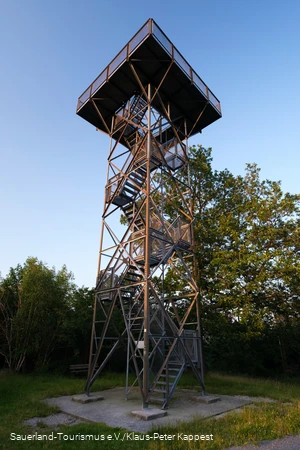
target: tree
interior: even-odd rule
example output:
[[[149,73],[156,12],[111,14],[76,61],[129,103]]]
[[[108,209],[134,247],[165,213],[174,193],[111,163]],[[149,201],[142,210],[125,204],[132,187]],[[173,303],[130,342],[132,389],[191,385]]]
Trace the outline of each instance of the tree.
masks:
[[[5,359],[5,361],[9,369],[20,370],[25,358],[24,352],[22,352],[22,336],[17,331],[15,320],[16,315],[21,304],[21,284],[23,269],[19,264],[15,269],[11,269],[6,279],[2,279],[0,285],[0,353]]]
[[[225,359],[231,353],[231,366],[234,359],[240,368],[245,362],[245,350],[248,356],[248,370],[259,362],[253,352],[257,355],[263,338],[272,335],[281,356],[281,365],[285,372],[288,368],[288,349],[289,335],[297,348],[295,340],[295,324],[299,324],[299,292],[300,270],[299,260],[300,238],[300,218],[299,213],[300,195],[283,194],[280,182],[260,179],[260,169],[254,164],[247,164],[245,177],[235,176],[226,169],[222,171],[213,171],[212,164],[211,150],[199,146],[190,148],[190,173],[182,172],[182,182],[186,181],[189,175],[193,187],[192,198],[194,214],[195,247],[199,272],[199,285],[204,332],[209,355],[215,352],[215,360]],[[174,197],[174,190],[170,183],[168,193]],[[172,207],[167,212],[172,217]],[[172,273],[167,276],[172,279]]]
[[[1,337],[0,352],[4,356],[9,369],[19,371],[22,367],[27,357],[32,359],[36,368],[46,368],[50,355],[61,336],[65,316],[68,310],[68,304],[74,288],[72,281],[72,274],[67,272],[66,266],[57,272],[53,269],[49,269],[46,265],[34,258],[28,258],[23,267],[18,265],[16,269],[11,269],[7,278],[3,280],[0,286],[1,297],[0,312],[0,327]]]
[[[69,303],[69,309],[64,319],[63,330],[61,341],[61,345],[65,346],[70,350],[69,354],[73,361],[78,359],[78,362],[88,362],[93,314],[93,309],[95,298],[95,294],[94,289],[90,289],[85,287],[75,289]]]

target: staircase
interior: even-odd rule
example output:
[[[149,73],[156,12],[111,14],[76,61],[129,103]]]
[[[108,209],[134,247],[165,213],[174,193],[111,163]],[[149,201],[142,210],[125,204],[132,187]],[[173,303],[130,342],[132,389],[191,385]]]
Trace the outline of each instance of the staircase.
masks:
[[[109,202],[111,201],[114,205],[122,207],[130,203],[134,202],[135,199],[140,192],[142,187],[145,183],[146,177],[146,170],[141,167],[133,166],[130,171],[127,172],[126,176],[123,177],[121,173],[114,177],[110,179],[107,188],[106,201]]]
[[[166,338],[164,344],[164,354],[165,356],[164,361],[160,370],[156,375],[150,388],[149,403],[156,403],[160,404],[162,409],[166,408],[179,381],[185,369],[185,361],[182,355],[178,354],[177,350],[178,348],[178,343],[174,342],[176,338]],[[171,352],[171,355],[167,355]]]
[[[122,286],[130,285],[138,283],[143,279],[143,275],[137,271],[136,267],[132,265],[129,265],[127,270],[125,271],[124,275],[120,284]]]
[[[130,203],[122,207],[122,210],[127,219],[129,225],[130,224],[131,224],[134,218],[135,217],[135,220],[133,224],[133,229],[134,231],[138,231],[144,228],[145,226],[145,222],[143,217],[139,213],[136,217],[135,216],[135,215],[137,210],[138,209],[136,204],[134,203]]]
[[[147,111],[147,107],[148,103],[147,102],[143,97],[139,96],[135,96],[131,104],[130,109],[130,117],[134,123],[140,125]]]

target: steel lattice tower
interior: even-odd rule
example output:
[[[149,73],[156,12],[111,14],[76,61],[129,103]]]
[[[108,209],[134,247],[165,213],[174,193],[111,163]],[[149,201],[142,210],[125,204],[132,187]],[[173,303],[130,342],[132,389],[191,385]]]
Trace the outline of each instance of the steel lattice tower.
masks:
[[[149,19],[146,23],[82,95],[78,100],[77,114],[110,136],[110,144],[102,226],[88,377],[86,387],[88,394],[91,386],[117,348],[123,345],[127,352],[126,396],[131,390],[128,379],[129,367],[135,372],[135,383],[139,386],[144,409],[152,402],[160,402],[165,409],[185,368],[191,368],[204,392],[203,368],[193,232],[193,216],[189,175],[188,138],[221,117],[220,103],[153,20]],[[169,270],[185,285],[180,290],[172,289],[167,279]],[[120,218],[125,226],[120,226]]]

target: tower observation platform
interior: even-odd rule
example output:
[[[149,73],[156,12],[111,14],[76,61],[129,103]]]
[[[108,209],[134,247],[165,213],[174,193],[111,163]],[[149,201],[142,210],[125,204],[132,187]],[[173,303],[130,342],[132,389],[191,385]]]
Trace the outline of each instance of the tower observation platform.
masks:
[[[125,350],[126,392],[127,398],[134,386],[139,387],[143,408],[153,403],[159,403],[162,409],[167,408],[184,369],[191,369],[205,394],[196,262],[194,250],[192,191],[189,174],[188,139],[221,117],[220,102],[154,21],[150,18],[78,99],[77,114],[110,137],[103,213],[88,375],[86,387],[87,393],[110,359],[120,348]],[[130,372],[134,373],[134,381],[130,383]]]
[[[212,92],[192,68],[158,26],[153,19],[149,19],[144,25],[84,92],[78,99],[77,114],[99,129],[109,134],[111,130],[112,120],[116,112],[137,92],[144,91],[142,87],[149,83],[159,88],[160,96],[163,102],[170,102],[170,118],[174,124],[180,124],[185,117],[187,124],[187,131],[189,135],[194,135],[221,117],[221,107],[219,101]],[[163,113],[163,109],[160,101],[157,96],[153,101],[153,106],[159,111]]]

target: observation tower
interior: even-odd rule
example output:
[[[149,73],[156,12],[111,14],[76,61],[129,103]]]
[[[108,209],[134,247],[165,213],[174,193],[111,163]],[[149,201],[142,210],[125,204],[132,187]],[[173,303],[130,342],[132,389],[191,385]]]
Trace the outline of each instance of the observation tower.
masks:
[[[86,394],[118,347],[123,346],[126,356],[126,398],[134,386],[139,388],[143,408],[158,403],[162,409],[167,408],[173,393],[185,369],[191,369],[205,394],[196,267],[194,251],[193,216],[189,170],[188,139],[221,117],[220,102],[166,36],[153,19],[149,19],[78,99],[77,114],[110,137],[103,213],[88,375],[86,386]],[[134,383],[129,383],[129,372],[134,372]]]

